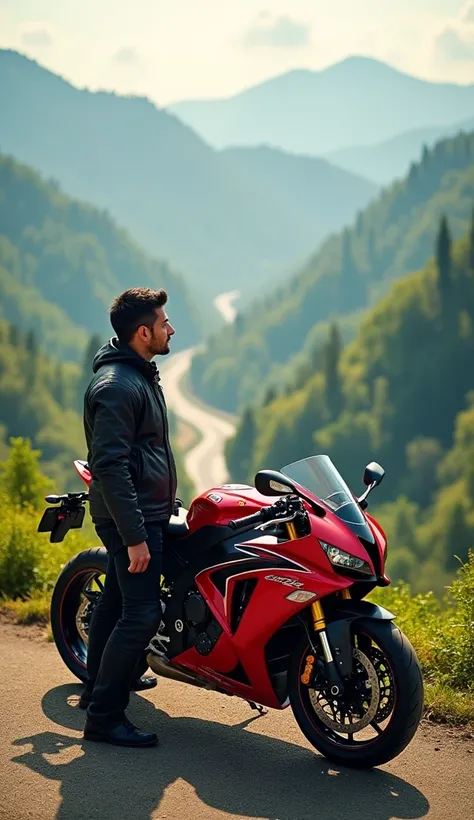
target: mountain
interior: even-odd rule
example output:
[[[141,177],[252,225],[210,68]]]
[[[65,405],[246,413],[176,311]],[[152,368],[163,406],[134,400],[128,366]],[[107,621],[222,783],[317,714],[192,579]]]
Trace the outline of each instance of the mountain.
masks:
[[[304,206],[292,207],[298,199],[304,200],[304,181],[298,161],[275,152],[272,157],[273,168],[283,166],[275,175],[288,181],[293,167],[297,178],[288,184],[301,194],[289,204],[284,186],[268,185],[268,171],[255,160],[247,163],[216,152],[175,116],[157,108],[149,100],[78,89],[18,53],[0,50],[0,110],[2,114],[1,148],[50,177],[54,177],[71,194],[112,212],[148,250],[170,261],[187,274],[197,300],[208,303],[210,295],[234,288],[236,279],[243,290],[260,285],[304,259],[321,237],[337,229],[373,196],[377,186],[317,160],[310,175],[317,192],[309,196],[315,212],[308,212]],[[259,151],[257,155],[264,165],[269,156]],[[334,205],[327,207],[328,189]]]
[[[295,391],[274,396],[264,407],[246,408],[236,436],[227,446],[228,467],[234,481],[252,481],[257,470],[264,468],[280,469],[283,465],[319,452],[328,454],[355,493],[362,489],[363,467],[374,459],[387,469],[383,484],[370,497],[370,508],[389,534],[389,576],[410,581],[417,588],[442,590],[446,574],[452,574],[458,566],[457,556],[466,561],[468,549],[474,544],[474,336],[474,209],[469,235],[452,245],[446,221],[442,221],[434,244],[435,258],[430,260],[421,272],[409,275],[393,285],[387,296],[368,312],[356,336],[342,353],[336,324],[332,326],[321,356],[306,381]]]
[[[430,147],[443,138],[454,136],[461,132],[469,132],[474,130],[474,118],[452,125],[420,128],[405,132],[381,143],[362,146],[355,146],[328,153],[326,159],[347,170],[383,184],[389,184],[395,179],[402,177],[406,174],[411,163],[419,159],[424,146]]]
[[[391,185],[357,217],[351,228],[327,239],[302,269],[238,316],[234,325],[211,337],[205,351],[195,357],[191,372],[192,389],[201,397],[221,408],[233,412],[263,397],[269,382],[281,389],[282,366],[292,369],[292,360],[304,350],[304,364],[309,367],[313,355],[319,356],[321,325],[342,316],[349,336],[365,311],[385,294],[393,281],[419,269],[431,254],[440,214],[447,214],[455,238],[467,231],[474,197],[474,133],[440,142],[423,156],[404,179]]]
[[[295,70],[269,80],[227,99],[181,101],[168,106],[168,110],[179,117],[216,148],[250,145],[268,144],[296,154],[322,155],[354,145],[365,145],[386,140],[402,132],[438,123],[442,127],[465,119],[474,109],[474,85],[464,86],[428,82],[412,77],[376,60],[363,57],[351,57],[321,71]]]
[[[108,309],[113,298],[126,288],[135,286],[164,287],[169,295],[169,311],[177,327],[176,348],[185,347],[199,340],[200,330],[195,308],[181,278],[171,270],[165,262],[154,260],[144,254],[108,215],[63,194],[54,183],[46,182],[35,172],[11,158],[0,154],[0,318],[7,319],[25,331],[32,330],[37,339],[55,358],[76,359],[81,355],[89,334],[98,333],[105,337],[112,333],[108,318]]]

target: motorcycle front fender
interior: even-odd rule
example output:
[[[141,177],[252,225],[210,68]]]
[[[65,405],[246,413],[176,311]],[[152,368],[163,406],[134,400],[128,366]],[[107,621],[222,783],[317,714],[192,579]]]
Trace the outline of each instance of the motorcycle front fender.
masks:
[[[396,617],[388,610],[376,604],[363,600],[357,601],[348,599],[339,602],[335,608],[328,609],[325,613],[326,629],[335,664],[342,677],[348,677],[352,674],[353,666],[352,623],[362,619],[369,619],[391,621]]]

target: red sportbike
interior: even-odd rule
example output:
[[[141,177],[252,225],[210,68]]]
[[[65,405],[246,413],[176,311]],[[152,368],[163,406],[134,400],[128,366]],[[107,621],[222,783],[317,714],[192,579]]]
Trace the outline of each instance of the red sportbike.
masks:
[[[372,462],[364,472],[365,493],[356,499],[328,457],[320,454],[291,464],[279,472],[264,470],[255,476],[255,487],[229,483],[205,492],[193,501],[188,511],[178,507],[167,528],[161,596],[163,614],[160,629],[145,649],[148,666],[160,676],[247,700],[254,709],[291,707],[303,734],[316,749],[336,763],[361,768],[378,766],[397,756],[414,737],[423,710],[423,682],[414,648],[393,622],[394,614],[364,599],[373,588],[391,583],[385,572],[386,538],[379,524],[366,511],[369,492],[383,480],[384,469]],[[86,680],[87,636],[91,615],[102,591],[107,562],[105,549],[100,547],[79,553],[62,570],[52,595],[51,620],[56,647],[70,670],[81,680]],[[69,528],[82,526],[87,492],[47,497],[48,503],[59,505],[46,509],[38,530],[51,532],[50,541],[62,541]],[[76,461],[74,466],[87,484],[92,480],[86,462]],[[272,505],[269,496],[278,497]]]

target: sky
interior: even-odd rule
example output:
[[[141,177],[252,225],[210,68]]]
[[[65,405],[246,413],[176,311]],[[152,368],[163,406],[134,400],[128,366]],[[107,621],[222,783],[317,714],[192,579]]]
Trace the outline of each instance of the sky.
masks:
[[[375,57],[415,76],[434,81],[474,83],[474,0],[288,0],[0,0],[0,47],[18,50],[81,88],[114,90],[120,94],[136,94],[148,96],[161,106],[184,99],[226,97],[291,69],[304,68],[319,70],[353,54]]]

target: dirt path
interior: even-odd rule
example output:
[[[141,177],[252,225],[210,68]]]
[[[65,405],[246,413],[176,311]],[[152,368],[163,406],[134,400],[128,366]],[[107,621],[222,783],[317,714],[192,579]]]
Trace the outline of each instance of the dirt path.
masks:
[[[257,820],[378,820],[428,818],[432,820],[468,820],[474,816],[474,752],[474,738],[463,740],[458,732],[451,736],[446,729],[422,725],[412,744],[397,760],[375,771],[355,772],[334,766],[312,751],[298,729],[289,710],[256,718],[244,702],[163,680],[148,696],[133,695],[128,715],[138,726],[158,731],[162,745],[142,751],[82,742],[84,715],[76,706],[80,687],[64,666],[55,649],[35,632],[7,626],[0,626],[0,819],[5,820],[166,820],[224,820],[250,818]]]

